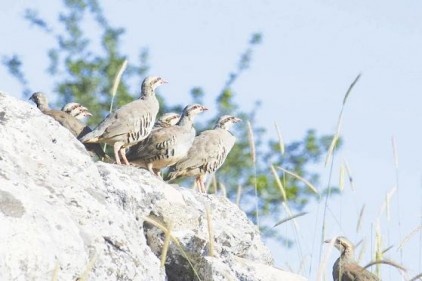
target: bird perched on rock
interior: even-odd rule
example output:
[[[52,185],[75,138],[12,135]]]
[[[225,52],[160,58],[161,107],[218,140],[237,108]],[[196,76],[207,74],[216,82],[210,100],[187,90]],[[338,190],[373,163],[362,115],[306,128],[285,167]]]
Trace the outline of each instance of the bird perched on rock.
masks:
[[[59,110],[50,109],[49,107],[47,98],[45,94],[41,92],[35,92],[30,98],[37,106],[41,112],[51,117],[61,124],[62,126],[66,128],[78,139],[82,137],[91,132],[91,129],[75,117],[63,111]],[[89,152],[93,152],[101,159],[107,158],[100,145],[96,144],[84,144],[86,148]]]
[[[173,126],[160,128],[152,131],[150,135],[143,142],[136,145],[131,148],[126,155],[128,160],[136,166],[147,168],[152,173],[159,176],[160,169],[170,166],[177,162],[186,155],[195,137],[196,132],[193,126],[193,122],[196,115],[208,109],[206,107],[198,104],[193,104],[185,107],[177,124]]]
[[[171,112],[170,113],[166,113],[159,117],[156,121],[152,130],[153,131],[162,128],[164,128],[176,125],[180,118],[180,114],[179,114]],[[144,139],[144,140],[138,143],[134,146],[130,147],[126,153],[127,154],[132,154],[131,149],[137,149],[137,147],[142,146],[144,142],[145,144],[146,139]]]
[[[71,115],[80,120],[82,120],[86,117],[91,117],[92,115],[88,110],[87,108],[78,103],[74,102],[70,102],[63,106],[61,110]]]
[[[120,156],[125,164],[130,165],[125,155],[125,148],[129,147],[145,139],[150,133],[153,127],[159,108],[159,103],[155,95],[155,89],[159,86],[167,82],[160,77],[153,76],[149,76],[142,82],[141,94],[140,98],[125,105],[109,115],[90,133],[81,138],[81,141],[85,143],[105,143],[113,145],[116,162],[121,165]]]
[[[229,130],[233,124],[240,122],[241,119],[229,115],[225,115],[220,117],[213,129],[204,131],[196,137],[187,155],[170,168],[168,180],[173,180],[180,177],[196,177],[196,184],[200,191],[205,192],[205,183],[206,175],[217,171],[222,165],[234,145],[236,139]]]
[[[334,239],[334,241],[330,240],[326,240],[323,242],[330,243],[334,243],[334,246],[339,250],[341,254],[334,264],[332,273],[334,281],[379,281],[380,279],[375,275],[357,264],[354,258],[354,246],[346,237],[340,236]]]

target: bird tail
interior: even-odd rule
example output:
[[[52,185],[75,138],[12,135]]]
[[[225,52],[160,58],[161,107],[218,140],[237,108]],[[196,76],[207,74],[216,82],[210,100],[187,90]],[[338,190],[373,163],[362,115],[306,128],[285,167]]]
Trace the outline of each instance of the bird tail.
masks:
[[[171,166],[169,171],[165,178],[165,181],[168,182],[172,182],[177,179],[184,176],[181,172],[176,170],[175,171],[174,166]]]
[[[169,172],[166,177],[165,180],[166,182],[170,182],[176,179],[178,176],[176,172]]]
[[[80,137],[79,136],[79,140],[83,143],[98,143],[99,138],[94,136],[92,132],[88,133]]]
[[[108,160],[107,157],[110,158],[109,156],[105,154],[104,150],[101,148],[100,144],[96,143],[89,143],[85,142],[84,144],[87,150],[96,154],[99,159],[103,161]]]

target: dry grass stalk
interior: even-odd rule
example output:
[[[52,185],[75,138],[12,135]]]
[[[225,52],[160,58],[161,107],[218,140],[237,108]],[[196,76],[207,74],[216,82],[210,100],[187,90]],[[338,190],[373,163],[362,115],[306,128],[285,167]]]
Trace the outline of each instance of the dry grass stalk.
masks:
[[[285,149],[284,138],[283,140],[282,134],[281,134],[278,126],[276,122],[275,123],[274,122],[275,126],[275,127],[277,134],[279,142],[280,149],[281,155],[284,155]]]
[[[282,183],[273,165],[271,165],[271,170],[276,181],[276,183],[281,193],[283,201],[286,202],[287,202],[287,197],[286,192]]]
[[[402,266],[390,260],[384,259],[380,259],[382,260],[377,260],[369,263],[362,268],[366,269],[374,265],[376,265],[385,264],[390,265],[404,272],[408,271]]]
[[[207,219],[207,224],[209,239],[209,255],[214,257],[215,255],[214,238],[214,234],[212,220],[212,216],[211,209],[209,205],[210,204],[205,204],[206,213]]]
[[[362,224],[363,216],[365,208],[365,204],[364,204],[361,209],[359,215],[359,216],[356,227],[356,232],[359,232],[361,225]]]
[[[418,232],[422,231],[422,225],[420,225],[413,230],[407,235],[406,236],[400,243],[398,249],[399,250],[401,250],[403,247],[412,237],[413,236]]]
[[[345,170],[348,177],[349,183],[352,191],[353,190],[354,190],[353,178],[351,172],[351,171],[347,162],[345,160],[344,164]]]
[[[148,217],[144,217],[144,220],[149,223],[160,229],[160,230],[164,232],[165,236],[165,241],[164,239],[163,247],[160,259],[160,263],[161,267],[164,267],[167,256],[168,251],[170,244],[170,239],[174,238],[172,235],[172,225],[166,226],[165,226],[153,219]]]
[[[121,77],[123,73],[126,69],[127,67],[128,61],[125,59],[120,68],[114,79],[112,88],[111,93],[111,100],[110,104],[109,113],[111,113],[113,109],[114,100],[117,93],[117,90],[121,80]],[[107,147],[107,144],[105,144],[103,148],[104,150],[105,151]]]
[[[193,264],[191,259],[188,255],[187,253],[183,248],[179,241],[173,236],[171,236],[171,237],[173,241],[179,249],[183,255],[184,257],[188,262],[194,272],[195,276],[196,276],[197,280],[202,281],[202,280],[199,275]]]
[[[329,163],[332,157],[332,155],[337,144],[339,137],[341,125],[342,118],[341,114],[338,120],[337,127],[337,129],[335,135],[334,135],[328,151],[325,161],[325,167]]]
[[[396,171],[399,167],[399,163],[397,149],[395,138],[393,135],[391,140],[392,142],[393,154],[395,167]]]
[[[59,263],[57,260],[53,271],[52,281],[57,281],[58,279],[58,275],[60,268]]]
[[[259,218],[258,199],[257,181],[256,162],[256,151],[253,131],[251,123],[247,120],[248,134],[248,139],[250,147],[251,157],[254,169],[254,182],[255,202],[256,221],[258,228],[259,226]]]
[[[250,122],[248,121],[247,120],[248,136],[248,140],[250,147],[250,149],[251,159],[254,164],[256,163],[256,150],[255,146],[254,137],[252,126]]]
[[[319,194],[317,190],[310,182],[296,174],[285,169],[281,167],[277,167],[277,168],[290,175],[296,178],[301,181],[312,191],[317,194]]]
[[[359,264],[361,260],[362,261],[363,258],[366,250],[367,244],[365,240],[362,240],[361,243],[362,247],[361,245],[359,253],[358,256],[357,261]]]
[[[295,235],[298,251],[298,253],[301,258],[303,258],[303,255],[301,247],[299,238],[300,236],[299,226],[297,222],[293,217],[292,219],[291,218],[294,228]],[[289,217],[292,217],[294,216],[291,211],[286,201],[281,202],[281,203],[284,209]]]
[[[400,241],[402,239],[401,230],[401,220],[400,201],[399,182],[399,161],[396,143],[395,138],[396,137],[392,136],[392,143],[394,162],[395,170],[395,174],[397,193],[397,206],[398,226],[398,233]],[[400,257],[401,257],[400,261],[403,262],[403,253],[401,247],[400,250]]]
[[[331,255],[333,248],[334,250],[334,245],[335,239],[330,239],[332,240],[328,243],[328,247],[326,247],[326,249],[322,257],[320,264],[318,268],[317,275],[317,281],[326,280],[324,277],[325,268],[327,268],[328,261]]]
[[[390,219],[390,204],[392,196],[393,196],[397,189],[395,188],[397,187],[393,187],[386,195],[385,199],[380,209],[379,217],[380,216],[384,213],[384,211],[386,212],[386,216],[389,221]]]
[[[223,194],[222,194],[226,199],[227,197],[227,190],[224,184],[225,183],[219,182],[220,189]]]
[[[376,238],[375,257],[375,261],[379,261],[383,260],[382,243],[382,239],[380,227],[378,222],[375,236]],[[378,277],[380,274],[380,267],[378,262],[377,264],[376,270]]]
[[[164,269],[167,256],[168,251],[170,244],[171,235],[172,227],[170,224],[166,229],[165,232],[165,239],[163,245],[162,251],[160,259],[160,265],[162,269],[163,267]]]
[[[91,258],[86,267],[86,268],[82,274],[77,278],[75,279],[78,281],[85,281],[89,280],[89,275],[91,272],[94,266],[98,256],[97,251],[92,258]]]
[[[343,191],[344,190],[344,186],[345,170],[344,164],[343,162],[340,166],[339,184],[340,191]]]
[[[118,72],[115,77],[114,82],[113,80],[113,85],[111,93],[112,99],[111,98],[110,108],[109,112],[111,113],[113,108],[114,100],[115,97],[117,93],[117,90],[121,80],[121,77],[123,73],[127,67],[128,61],[125,59],[120,68]]]
[[[308,263],[309,256],[306,256],[302,258],[299,265],[297,272],[297,274],[303,274],[305,272],[305,268],[307,261]]]
[[[415,281],[419,279],[420,280],[422,280],[422,273],[419,274],[410,279],[409,281]]]
[[[344,97],[340,113],[338,119],[336,130],[336,132],[330,145],[325,161],[325,167],[329,163],[331,159],[339,138],[340,134],[343,113],[347,100],[353,88],[360,78],[362,74],[358,74],[354,81],[352,83],[349,87]]]
[[[199,275],[197,271],[193,265],[192,261],[176,237],[174,237],[170,232],[170,237],[173,242],[178,248],[182,254],[188,262],[194,272],[195,275],[199,281],[203,280],[199,277]],[[144,217],[144,221],[151,224],[165,232],[167,231],[167,228],[165,226],[153,219],[148,217]]]
[[[382,251],[383,255],[393,248],[395,246],[391,245]]]
[[[275,227],[286,222],[291,220],[305,215],[309,213],[307,212],[300,212],[300,213],[292,215],[276,223],[273,227]]]

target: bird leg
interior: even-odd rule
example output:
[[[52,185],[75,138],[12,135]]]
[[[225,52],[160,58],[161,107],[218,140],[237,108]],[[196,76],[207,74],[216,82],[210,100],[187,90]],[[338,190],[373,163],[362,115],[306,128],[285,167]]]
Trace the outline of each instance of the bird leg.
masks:
[[[198,181],[198,177],[196,177],[195,180],[195,185],[196,189],[200,192],[202,192],[201,189],[200,182]]]
[[[206,174],[204,175],[200,175],[200,180],[202,184],[203,192],[206,193],[207,193],[207,189],[205,185],[206,179],[207,178]]]
[[[115,159],[117,163],[118,164],[120,165],[121,163],[119,155],[119,151],[122,145],[121,143],[117,142],[113,144],[115,145],[113,146],[114,150]]]
[[[147,164],[147,167],[148,171],[154,175],[157,175],[153,168],[153,163],[151,162]]]
[[[160,169],[153,169],[154,173],[159,179],[163,180],[163,178],[161,174]]]
[[[130,164],[126,157],[126,151],[124,150],[127,150],[123,147],[121,147],[119,151],[125,165],[130,165]]]
[[[205,185],[203,181],[201,176],[198,176],[195,181],[196,181],[196,184],[199,191],[203,193],[206,193]]]

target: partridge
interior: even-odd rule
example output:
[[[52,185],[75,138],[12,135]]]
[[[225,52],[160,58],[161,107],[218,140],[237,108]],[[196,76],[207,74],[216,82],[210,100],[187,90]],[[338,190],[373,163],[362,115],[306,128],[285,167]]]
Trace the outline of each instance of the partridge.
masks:
[[[200,191],[205,192],[205,185],[206,175],[216,172],[223,164],[227,156],[234,145],[236,139],[229,130],[233,124],[240,122],[241,119],[229,115],[225,115],[220,117],[213,129],[204,131],[195,138],[193,143],[186,156],[180,160],[174,165],[170,167],[170,171],[167,180],[173,180],[180,177],[195,177],[196,184]]]
[[[340,236],[335,238],[334,242],[334,246],[339,250],[341,254],[334,264],[332,273],[334,281],[379,281],[380,279],[375,275],[357,264],[354,258],[354,246],[346,237]],[[323,242],[329,243],[333,242],[332,240],[327,240]]]
[[[70,102],[63,106],[61,110],[71,115],[80,120],[82,120],[86,117],[91,117],[92,115],[88,110],[87,108],[78,103],[74,102]]]
[[[130,165],[125,155],[125,149],[145,139],[150,133],[153,127],[159,108],[159,103],[155,95],[155,89],[159,86],[167,82],[160,77],[150,76],[143,81],[142,85],[140,98],[125,105],[109,115],[90,133],[81,138],[81,141],[85,143],[105,143],[113,145],[115,158],[117,163],[121,165],[120,156],[126,165]]]
[[[41,112],[51,117],[61,124],[62,126],[66,128],[78,139],[82,137],[91,132],[91,129],[75,117],[63,111],[51,109],[49,107],[47,98],[45,94],[41,92],[35,92],[30,98],[37,106]],[[96,144],[84,144],[87,150],[94,153],[101,159],[107,158],[100,145]]]
[[[186,155],[195,137],[196,132],[193,126],[193,122],[196,115],[208,109],[206,107],[198,104],[193,104],[185,107],[179,121],[173,126],[160,128],[152,131],[151,135],[146,138],[143,142],[133,146],[127,154],[127,159],[132,162],[135,166],[146,168],[152,173],[158,176],[161,169],[170,166],[174,164]]]

